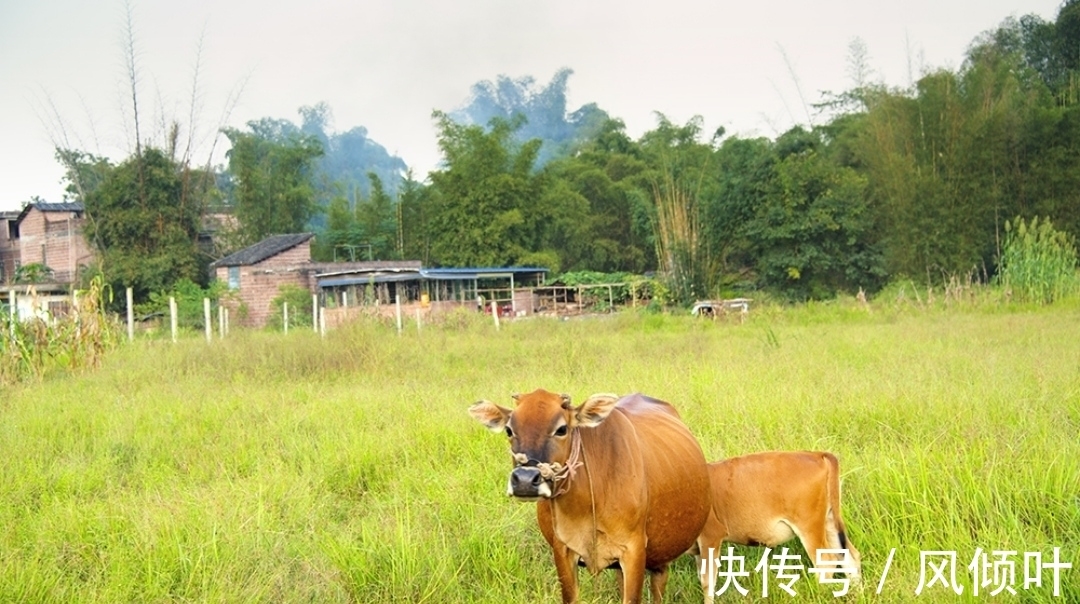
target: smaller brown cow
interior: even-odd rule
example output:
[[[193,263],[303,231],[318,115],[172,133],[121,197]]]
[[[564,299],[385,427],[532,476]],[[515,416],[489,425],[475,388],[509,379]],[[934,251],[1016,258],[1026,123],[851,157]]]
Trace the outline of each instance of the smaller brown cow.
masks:
[[[836,457],[829,452],[763,452],[729,459],[709,464],[712,504],[711,512],[697,543],[701,564],[701,578],[706,604],[710,604],[713,598],[706,570],[710,547],[719,557],[723,541],[744,545],[774,547],[798,537],[814,565],[818,561],[818,549],[847,549],[849,557],[827,554],[823,559],[837,561],[831,568],[842,569],[853,583],[859,579],[860,555],[847,537],[840,510],[839,464]]]

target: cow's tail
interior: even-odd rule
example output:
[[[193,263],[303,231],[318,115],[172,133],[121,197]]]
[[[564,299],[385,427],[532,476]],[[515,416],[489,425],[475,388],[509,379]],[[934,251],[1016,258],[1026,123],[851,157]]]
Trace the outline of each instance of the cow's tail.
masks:
[[[830,453],[824,453],[823,457],[827,467],[827,483],[829,511],[828,515],[832,520],[836,533],[839,547],[848,551],[847,559],[848,563],[846,571],[849,577],[854,581],[859,581],[861,563],[860,554],[849,540],[846,532],[846,528],[841,513],[840,471],[837,458]]]
[[[835,524],[840,547],[847,550],[849,546],[847,538],[845,526],[841,515],[840,498],[839,464],[837,459],[832,453],[823,453],[823,458],[827,466],[827,483],[829,513]]]

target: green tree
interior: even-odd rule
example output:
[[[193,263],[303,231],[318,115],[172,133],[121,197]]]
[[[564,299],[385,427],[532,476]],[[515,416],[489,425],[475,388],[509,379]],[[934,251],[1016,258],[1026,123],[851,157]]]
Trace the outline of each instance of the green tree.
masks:
[[[702,117],[696,116],[680,127],[658,113],[658,126],[641,138],[641,147],[653,170],[646,177],[654,205],[650,211],[653,227],[653,238],[658,264],[676,301],[685,305],[714,294],[720,282],[720,267],[713,249],[713,243],[706,235],[709,231],[703,227],[704,209],[717,193],[713,146],[700,142]]]
[[[409,170],[402,182],[397,201],[398,219],[398,244],[400,248],[400,258],[419,260],[425,265],[429,265],[431,257],[430,253],[432,236],[429,224],[432,215],[431,200],[431,188],[415,180]]]
[[[876,289],[885,277],[881,255],[871,239],[872,219],[865,194],[866,180],[852,169],[836,165],[819,151],[822,145],[818,135],[797,127],[777,139],[775,146],[776,157],[772,172],[759,203],[744,228],[756,260],[761,283],[795,299],[828,298],[843,290]]]
[[[370,198],[359,202],[356,209],[356,219],[363,238],[363,243],[370,246],[369,252],[374,259],[387,259],[398,258],[397,239],[397,214],[394,200],[386,193],[381,179],[374,173],[369,173],[369,177],[371,194]]]
[[[563,213],[576,221],[566,242],[558,246],[561,254],[562,269],[568,271],[593,270],[608,272],[628,271],[638,273],[656,268],[656,259],[653,248],[649,210],[652,204],[644,176],[650,168],[643,159],[640,146],[626,135],[624,124],[618,120],[608,120],[593,137],[583,142],[576,154],[555,160],[544,168],[555,184],[556,196],[573,201],[583,215],[579,219],[572,213]]]
[[[85,228],[87,237],[98,249],[102,273],[117,292],[128,286],[132,287],[137,301],[145,301],[150,293],[169,290],[176,282],[185,279],[202,284],[207,282],[206,259],[200,256],[197,242],[207,190],[189,187],[185,183],[209,181],[173,161],[162,150],[145,147],[142,152],[108,171],[98,186],[85,197],[84,204],[89,219]]]
[[[239,227],[233,246],[238,247],[250,245],[272,234],[301,232],[307,228],[309,222],[318,210],[312,180],[312,168],[314,160],[322,155],[322,147],[315,137],[298,132],[294,126],[286,121],[265,119],[248,123],[249,132],[228,128],[223,131],[233,146],[228,152],[229,173],[234,182],[233,190],[233,208]]]
[[[430,174],[434,191],[431,239],[431,254],[434,262],[447,266],[502,266],[519,264],[530,252],[539,251],[533,246],[534,226],[526,223],[534,215],[529,208],[542,197],[542,179],[532,171],[540,141],[533,140],[521,145],[512,144],[512,134],[521,121],[492,120],[489,132],[478,126],[467,126],[456,123],[446,114],[436,111],[433,115],[440,131],[439,144],[446,168]]]

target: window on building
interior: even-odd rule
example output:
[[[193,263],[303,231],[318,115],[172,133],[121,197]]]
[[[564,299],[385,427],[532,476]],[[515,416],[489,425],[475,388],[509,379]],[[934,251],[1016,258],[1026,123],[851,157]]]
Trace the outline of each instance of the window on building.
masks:
[[[240,289],[240,266],[230,266],[228,269],[228,288],[231,290],[236,290]]]

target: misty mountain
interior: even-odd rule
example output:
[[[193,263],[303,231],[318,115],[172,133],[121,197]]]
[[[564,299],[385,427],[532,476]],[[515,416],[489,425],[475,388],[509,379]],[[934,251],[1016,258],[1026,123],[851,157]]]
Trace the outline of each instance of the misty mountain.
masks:
[[[538,86],[532,76],[526,76],[516,79],[500,74],[494,82],[486,80],[472,85],[470,99],[464,107],[449,114],[458,123],[486,126],[492,118],[500,118],[512,122],[518,115],[527,121],[515,132],[515,140],[520,143],[534,138],[543,141],[537,162],[538,167],[557,157],[570,153],[576,145],[596,133],[610,117],[593,102],[568,113],[566,95],[568,79],[574,73],[567,67],[557,72],[546,86]]]
[[[321,231],[326,225],[326,209],[335,197],[345,197],[350,208],[354,208],[364,199],[370,198],[372,191],[368,173],[376,174],[390,195],[395,195],[408,168],[403,159],[388,152],[385,147],[368,137],[368,130],[362,126],[356,126],[344,132],[333,132],[332,127],[332,111],[327,103],[321,102],[315,105],[300,108],[301,121],[299,125],[289,120],[265,117],[247,124],[255,135],[268,140],[281,141],[300,136],[314,137],[320,144],[324,153],[315,162],[312,183],[315,189],[317,203],[324,211],[313,217],[309,227]]]

